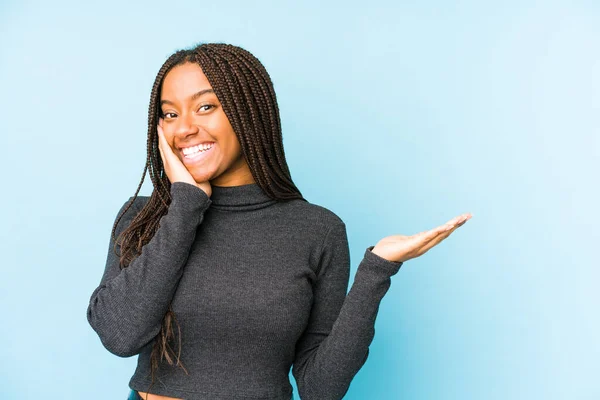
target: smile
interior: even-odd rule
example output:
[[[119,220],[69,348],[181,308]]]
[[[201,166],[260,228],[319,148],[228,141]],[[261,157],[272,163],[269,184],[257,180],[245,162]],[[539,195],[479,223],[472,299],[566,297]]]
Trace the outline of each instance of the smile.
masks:
[[[183,161],[185,165],[194,164],[200,162],[210,155],[214,146],[214,143],[207,146],[197,146],[189,148],[186,148],[182,150],[183,157]]]

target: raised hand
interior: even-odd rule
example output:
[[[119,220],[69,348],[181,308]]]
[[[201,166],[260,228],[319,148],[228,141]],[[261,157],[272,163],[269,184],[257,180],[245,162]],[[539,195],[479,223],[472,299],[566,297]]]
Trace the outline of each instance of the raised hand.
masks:
[[[162,127],[163,118],[160,118],[157,127],[159,142],[159,150],[167,176],[171,184],[175,182],[185,182],[196,186],[205,192],[210,197],[212,193],[212,188],[209,181],[198,183],[187,169],[183,163],[172,150],[165,137]]]
[[[421,232],[411,236],[397,235],[388,236],[380,240],[371,251],[376,254],[390,261],[399,262],[403,262],[420,256],[449,236],[449,235],[473,216],[469,213],[465,213],[452,219],[446,223],[430,230]]]

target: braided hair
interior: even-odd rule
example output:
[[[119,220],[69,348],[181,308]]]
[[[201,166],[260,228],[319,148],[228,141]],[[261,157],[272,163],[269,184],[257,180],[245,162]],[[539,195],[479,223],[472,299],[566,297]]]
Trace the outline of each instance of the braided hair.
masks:
[[[132,199],[115,221],[111,234],[114,241],[116,228],[120,220],[134,202],[142,186],[147,171],[149,171],[154,189],[147,203],[117,238],[113,249],[119,258],[121,268],[125,268],[141,253],[142,247],[150,241],[159,227],[159,220],[166,214],[171,201],[170,190],[171,184],[164,170],[158,147],[158,135],[156,127],[161,116],[160,99],[163,79],[171,68],[187,63],[195,63],[200,66],[213,89],[240,143],[242,153],[256,182],[270,198],[282,201],[296,199],[305,200],[291,178],[284,152],[279,111],[273,84],[265,68],[257,58],[241,47],[223,43],[202,43],[192,48],[177,51],[167,58],[157,74],[151,93],[148,114],[147,158],[142,178]],[[180,361],[181,343],[181,332],[170,302],[159,333],[154,340],[151,356],[152,387],[160,361],[164,359],[171,365],[181,366],[184,372],[189,374]],[[172,323],[177,323],[179,348],[176,355],[170,344],[174,338]],[[121,254],[116,253],[119,246]]]

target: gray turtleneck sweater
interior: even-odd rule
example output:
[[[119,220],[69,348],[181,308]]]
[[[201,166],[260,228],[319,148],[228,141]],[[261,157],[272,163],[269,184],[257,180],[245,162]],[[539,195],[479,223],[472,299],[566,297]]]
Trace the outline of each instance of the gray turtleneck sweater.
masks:
[[[324,207],[301,200],[277,201],[268,197],[256,183],[230,187],[213,186],[211,197],[194,185],[175,181],[171,186],[172,201],[154,236],[127,268],[120,269],[111,238],[104,272],[99,285],[92,293],[87,311],[87,319],[108,351],[123,358],[138,355],[137,367],[129,383],[131,389],[148,392],[150,384],[150,352],[170,302],[181,329],[181,362],[189,374],[181,368],[161,363],[150,393],[192,400],[288,400],[293,398],[289,375],[291,367],[302,400],[332,400],[344,398],[353,378],[365,363],[374,334],[374,325],[380,303],[402,263],[389,261],[371,252],[373,245],[366,249],[349,292],[350,255],[345,224],[337,215]],[[117,227],[117,237],[148,200],[148,196],[138,196]]]

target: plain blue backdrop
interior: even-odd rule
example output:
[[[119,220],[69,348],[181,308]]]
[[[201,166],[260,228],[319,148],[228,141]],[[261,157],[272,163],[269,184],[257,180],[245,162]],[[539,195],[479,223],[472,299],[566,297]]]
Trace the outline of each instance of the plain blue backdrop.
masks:
[[[1,328],[0,397],[4,399],[125,399],[137,357],[119,358],[106,351],[85,318],[88,301],[103,272],[110,231],[118,208],[135,192],[145,164],[148,98],[156,73],[169,53],[199,42],[227,42],[247,48],[261,60],[273,79],[281,112],[285,151],[293,178],[307,200],[334,210],[347,223],[352,259],[352,278],[366,247],[391,234],[412,234],[434,227],[465,211],[475,216],[429,253],[403,264],[381,304],[369,358],[352,383],[346,399],[599,399],[598,360],[600,356],[600,305],[598,261],[600,122],[600,4],[596,1],[329,1],[128,2],[4,1],[0,3],[0,108],[2,112],[2,249],[0,297],[4,317]],[[149,176],[140,194],[152,192]]]

